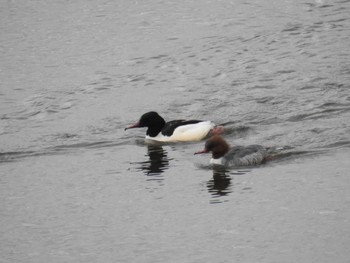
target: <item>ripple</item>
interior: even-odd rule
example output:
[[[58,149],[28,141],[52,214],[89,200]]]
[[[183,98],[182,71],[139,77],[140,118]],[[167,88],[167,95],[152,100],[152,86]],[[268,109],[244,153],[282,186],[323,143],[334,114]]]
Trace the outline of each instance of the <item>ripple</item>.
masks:
[[[291,32],[295,33],[295,31],[301,31],[301,30],[303,27],[303,25],[299,23],[295,23],[293,24],[287,24],[286,28],[285,28],[280,32]]]
[[[231,123],[223,123],[225,124],[220,124],[225,127],[224,133],[226,136],[230,135],[234,137],[235,138],[241,138],[247,136],[252,130],[252,128],[248,126],[231,126]]]
[[[0,152],[0,163],[7,162],[12,162],[28,157],[37,156],[41,154],[39,152],[31,151],[15,151],[11,152],[11,151],[9,152]]]
[[[294,122],[299,122],[305,120],[312,120],[323,119],[330,116],[337,115],[341,113],[346,112],[350,110],[350,107],[344,107],[346,108],[341,107],[343,108],[330,108],[320,111],[316,111],[308,113],[303,113],[295,115],[287,119],[287,121]]]
[[[97,141],[95,142],[82,142],[67,144],[48,147],[36,150],[11,151],[5,152],[0,152],[0,162],[12,162],[21,160],[25,158],[35,157],[42,156],[47,156],[59,154],[66,154],[85,149],[98,149],[115,147],[130,144],[130,142],[124,141],[125,142],[109,141]],[[68,138],[73,138],[68,135]]]
[[[296,150],[292,150],[290,151],[282,151],[273,155],[273,159],[272,160],[273,162],[277,162],[291,160],[302,157],[305,157],[314,156],[322,153],[322,151],[308,151]]]
[[[297,71],[293,70],[280,70],[275,73],[277,74],[287,74],[294,73]]]
[[[350,141],[348,140],[343,140],[339,141],[325,145],[321,147],[318,148],[325,149],[332,149],[345,148],[349,148],[350,146]]]

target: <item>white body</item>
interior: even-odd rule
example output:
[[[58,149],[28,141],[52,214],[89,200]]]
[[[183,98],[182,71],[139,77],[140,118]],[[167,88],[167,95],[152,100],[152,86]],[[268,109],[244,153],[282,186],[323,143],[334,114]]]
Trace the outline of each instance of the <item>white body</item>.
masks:
[[[181,142],[190,141],[198,141],[203,139],[207,136],[211,129],[215,127],[214,123],[210,121],[204,121],[194,124],[183,125],[176,128],[171,136],[166,136],[161,133],[154,137],[146,136],[147,141],[148,140],[153,140],[163,142],[176,142],[183,141]]]

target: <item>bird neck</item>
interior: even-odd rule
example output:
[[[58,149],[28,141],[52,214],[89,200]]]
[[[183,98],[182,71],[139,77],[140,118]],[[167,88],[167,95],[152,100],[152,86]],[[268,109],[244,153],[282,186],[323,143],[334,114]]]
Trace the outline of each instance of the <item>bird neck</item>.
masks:
[[[155,137],[156,136],[161,132],[164,127],[166,123],[164,119],[162,117],[158,116],[158,117],[148,124],[148,128],[146,134],[151,137]]]
[[[147,135],[151,137],[156,137],[161,131],[163,127],[155,126],[151,126],[150,128],[149,126],[146,132],[146,136]]]

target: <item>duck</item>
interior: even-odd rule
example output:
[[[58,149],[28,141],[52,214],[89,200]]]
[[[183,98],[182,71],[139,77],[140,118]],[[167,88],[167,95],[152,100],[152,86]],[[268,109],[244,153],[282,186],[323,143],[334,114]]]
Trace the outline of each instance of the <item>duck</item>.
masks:
[[[252,166],[262,164],[269,160],[273,157],[270,154],[269,148],[266,148],[260,145],[239,146],[235,146],[231,147],[222,136],[217,135],[212,137],[206,141],[204,149],[200,151],[193,153],[195,154],[212,153],[212,157],[210,161],[211,164],[221,165],[226,167],[245,166]]]
[[[146,140],[149,140],[161,142],[180,142],[199,141],[205,138],[210,134],[219,134],[223,133],[223,126],[216,126],[212,121],[194,120],[184,120],[182,119],[165,122],[164,118],[154,111],[149,112],[145,113],[140,117],[139,121],[134,124],[130,126],[125,128],[125,130],[137,128],[147,127],[146,136],[145,135]]]

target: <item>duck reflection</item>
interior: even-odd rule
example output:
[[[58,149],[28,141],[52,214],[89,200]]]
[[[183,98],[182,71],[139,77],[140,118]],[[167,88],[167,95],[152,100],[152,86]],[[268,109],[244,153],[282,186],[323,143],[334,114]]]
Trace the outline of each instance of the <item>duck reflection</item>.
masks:
[[[161,175],[164,171],[168,169],[169,165],[169,159],[168,159],[166,150],[164,150],[162,146],[158,145],[147,145],[147,148],[148,147],[146,156],[148,156],[148,160],[142,162],[138,162],[135,164],[141,165],[137,168],[143,171],[145,175],[150,176],[157,176]]]
[[[227,175],[225,170],[223,169],[214,169],[213,171],[213,175],[212,179],[208,181],[207,186],[209,193],[216,197],[225,196],[232,192],[231,181],[231,176]]]

